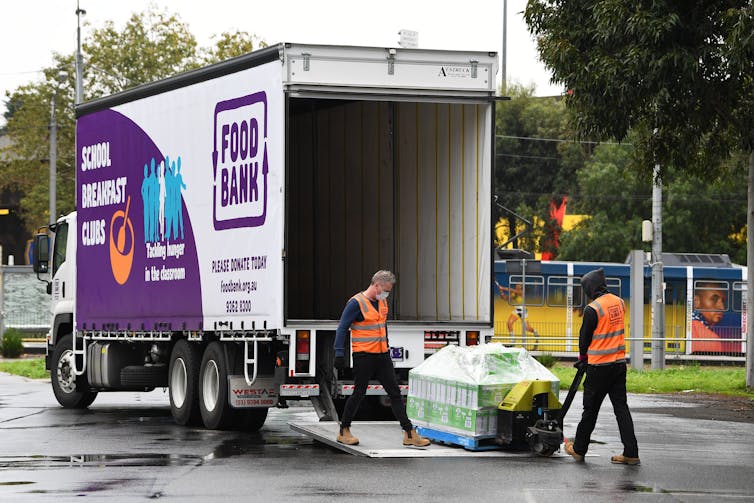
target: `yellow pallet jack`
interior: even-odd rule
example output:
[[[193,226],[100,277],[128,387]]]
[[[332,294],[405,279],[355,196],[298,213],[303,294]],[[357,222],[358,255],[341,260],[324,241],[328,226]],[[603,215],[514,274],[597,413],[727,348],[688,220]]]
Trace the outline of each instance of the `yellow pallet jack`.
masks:
[[[558,398],[552,391],[552,381],[523,381],[515,385],[498,406],[498,441],[505,446],[513,448],[529,448],[535,453],[542,456],[549,456],[558,451],[563,441],[563,420],[574,398],[586,370],[586,365],[578,362],[576,374],[563,404],[559,402]]]

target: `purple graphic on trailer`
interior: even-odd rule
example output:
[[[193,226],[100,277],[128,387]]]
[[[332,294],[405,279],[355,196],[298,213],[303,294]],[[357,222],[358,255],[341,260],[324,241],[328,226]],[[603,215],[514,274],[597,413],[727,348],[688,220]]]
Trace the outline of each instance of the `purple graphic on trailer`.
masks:
[[[180,152],[163,153],[145,131],[127,117],[111,109],[80,117],[77,123],[78,165],[77,174],[78,207],[77,266],[77,329],[85,330],[199,330],[203,319],[199,270],[194,233],[183,198],[183,192],[189,187],[183,182],[182,170],[196,169],[183,161]]]
[[[268,186],[267,121],[267,95],[262,91],[253,94],[217,103],[214,116],[214,148],[212,154],[214,187],[213,188],[213,220],[215,229],[219,230],[242,227],[258,227],[264,225],[267,211]]]

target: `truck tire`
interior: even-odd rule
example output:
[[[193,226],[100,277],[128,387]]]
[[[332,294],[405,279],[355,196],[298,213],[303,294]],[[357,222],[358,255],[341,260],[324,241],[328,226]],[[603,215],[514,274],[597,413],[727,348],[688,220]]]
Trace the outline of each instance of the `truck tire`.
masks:
[[[85,409],[96,399],[97,393],[90,390],[86,375],[76,376],[73,371],[73,365],[72,334],[66,334],[58,341],[53,350],[51,364],[51,381],[54,394],[57,400],[64,408]]]
[[[178,425],[198,425],[201,421],[201,415],[199,409],[199,378],[201,358],[201,349],[198,343],[189,343],[186,339],[181,339],[174,346],[170,357],[168,382],[171,411],[173,417]]]
[[[120,376],[120,383],[123,388],[145,388],[168,387],[168,366],[164,364],[156,365],[132,365],[124,367],[121,371]]]
[[[209,429],[225,429],[235,426],[236,411],[230,407],[228,396],[228,370],[222,345],[218,342],[213,342],[207,346],[202,359],[199,382],[199,407],[204,425]]]
[[[234,428],[240,431],[252,432],[256,432],[261,429],[265,422],[268,414],[268,408],[255,408],[253,409],[233,409],[234,417]]]

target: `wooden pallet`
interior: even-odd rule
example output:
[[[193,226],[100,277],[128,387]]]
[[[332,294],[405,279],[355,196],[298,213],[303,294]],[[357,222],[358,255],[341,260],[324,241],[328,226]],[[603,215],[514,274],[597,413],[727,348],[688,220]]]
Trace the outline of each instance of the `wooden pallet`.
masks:
[[[495,442],[496,435],[466,436],[461,435],[422,426],[417,426],[417,431],[420,435],[433,441],[445,444],[460,446],[467,450],[474,451],[497,450],[503,447]]]

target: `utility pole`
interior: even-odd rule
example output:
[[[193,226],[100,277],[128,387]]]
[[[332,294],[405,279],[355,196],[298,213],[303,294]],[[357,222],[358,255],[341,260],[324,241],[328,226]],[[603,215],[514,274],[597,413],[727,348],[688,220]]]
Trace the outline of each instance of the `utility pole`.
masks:
[[[49,224],[56,222],[56,148],[57,144],[56,133],[57,126],[56,121],[56,104],[58,89],[56,84],[51,101],[50,119],[49,132],[50,130],[49,147]]]
[[[502,85],[501,90],[503,94],[507,93],[507,0],[503,0],[503,17],[502,40],[501,68],[502,76]]]
[[[746,318],[746,339],[745,343],[746,365],[746,385],[749,389],[754,388],[754,353],[752,345],[754,341],[754,150],[749,155],[748,198],[747,225],[747,273],[746,306],[745,312]]]
[[[630,336],[631,340],[630,359],[632,367],[637,370],[642,370],[644,362],[643,355],[644,346],[643,339],[644,305],[643,301],[644,289],[644,250],[631,250],[630,286]]]
[[[80,104],[83,100],[83,57],[81,49],[81,17],[87,12],[79,7],[79,3],[77,0],[77,7],[76,11],[77,19],[77,51],[75,61],[76,80],[75,99],[75,104]]]
[[[57,146],[57,131],[56,104],[60,85],[67,76],[65,72],[58,73],[58,80],[55,84],[50,106],[50,121],[49,128],[50,132],[49,147],[49,171],[49,221],[51,224],[56,222],[56,168]]]
[[[660,176],[660,165],[656,163],[653,172],[652,215],[653,228],[652,251],[652,278],[651,301],[652,329],[652,347],[651,362],[653,370],[660,370],[665,368],[664,333],[664,320],[665,310],[663,282],[662,239],[662,182]]]

